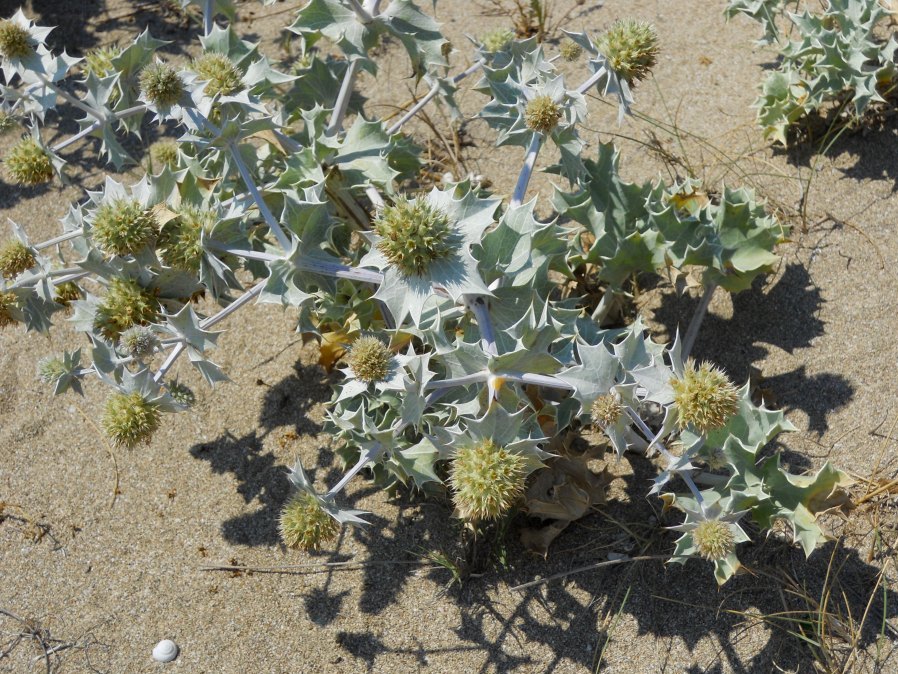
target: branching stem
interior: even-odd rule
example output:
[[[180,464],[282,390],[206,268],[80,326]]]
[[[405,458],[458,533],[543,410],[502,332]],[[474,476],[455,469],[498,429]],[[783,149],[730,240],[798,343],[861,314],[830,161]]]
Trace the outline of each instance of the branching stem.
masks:
[[[261,215],[272,232],[283,250],[288,251],[292,248],[290,239],[276,219],[261,194],[235,143],[231,142],[228,146],[235,165],[260,211]]]
[[[345,73],[330,121],[324,134],[329,137],[335,135],[341,130],[353,89],[356,75],[360,63],[360,59],[351,59]]]
[[[544,141],[544,136],[540,133],[534,133],[533,137],[530,143],[524,163],[518,178],[510,204],[510,208],[514,208],[521,205],[526,195],[527,188],[535,165],[536,159]]]

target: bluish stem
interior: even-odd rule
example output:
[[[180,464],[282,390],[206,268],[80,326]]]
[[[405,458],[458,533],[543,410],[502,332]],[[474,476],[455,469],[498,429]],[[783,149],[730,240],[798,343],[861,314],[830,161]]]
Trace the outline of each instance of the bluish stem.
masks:
[[[718,287],[716,283],[712,283],[705,288],[699,304],[692,317],[685,336],[683,342],[681,354],[684,360],[690,355],[699,331],[715,292]]]
[[[489,371],[483,371],[463,376],[439,380],[432,380],[425,385],[425,390],[440,390],[487,381],[490,375]]]
[[[351,59],[343,79],[331,119],[324,134],[329,137],[334,135],[342,129],[343,122],[353,90],[356,74],[360,63],[359,59]]]
[[[521,205],[526,194],[527,189],[535,164],[535,162],[545,137],[539,133],[534,133],[522,168],[509,206],[513,208]]]
[[[479,295],[464,295],[463,298],[465,304],[474,315],[481,334],[482,347],[486,353],[494,356],[498,355],[498,351],[494,331],[485,298]]]
[[[563,380],[553,376],[533,373],[508,371],[496,373],[497,376],[521,383],[535,385],[567,391],[575,391],[574,386]]]
[[[240,154],[239,149],[232,141],[228,146],[235,165],[267,224],[283,250],[288,251],[292,248],[290,239],[281,227],[266,203],[254,181],[254,180]]]
[[[387,131],[387,135],[392,135],[398,132],[404,124],[411,119],[439,93],[439,82],[435,82],[432,86],[428,93],[411,108],[392,126]],[[453,83],[457,83],[481,68],[484,62],[481,58],[467,69],[452,78]]]

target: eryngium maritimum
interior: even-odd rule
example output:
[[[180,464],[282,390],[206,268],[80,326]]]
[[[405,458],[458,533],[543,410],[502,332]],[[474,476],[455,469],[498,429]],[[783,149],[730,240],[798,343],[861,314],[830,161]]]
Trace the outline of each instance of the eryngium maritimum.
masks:
[[[548,134],[557,126],[558,122],[562,115],[561,108],[554,102],[550,96],[542,95],[531,100],[526,106],[524,116],[526,124],[532,130],[544,134]]]
[[[657,34],[651,23],[630,19],[624,19],[616,22],[603,34],[597,40],[596,47],[606,58],[610,67],[624,80],[631,85],[646,78],[656,63],[659,51]]]
[[[4,161],[5,167],[8,174],[17,184],[33,186],[48,182],[52,179],[54,173],[50,157],[38,143],[31,137],[25,137],[10,150]]]
[[[674,402],[678,410],[679,417],[678,422],[681,429],[691,424],[702,433],[721,428],[738,410],[738,390],[730,381],[723,371],[706,362],[697,368],[693,362],[688,364],[681,379],[674,379],[670,382],[674,392]]]
[[[693,543],[701,556],[705,559],[711,561],[716,561],[724,558],[735,550],[735,539],[729,525],[725,522],[718,520],[711,519],[700,522],[692,532]]]
[[[385,380],[389,374],[392,355],[388,348],[376,337],[366,336],[358,339],[352,344],[347,361],[355,376],[360,380],[367,383],[374,383]]]
[[[36,260],[33,254],[22,242],[17,239],[11,239],[0,247],[0,275],[7,279],[11,280],[23,272],[31,268],[36,264]]]
[[[425,274],[433,261],[447,256],[452,252],[451,229],[448,216],[422,198],[412,201],[400,196],[394,204],[385,206],[378,215],[374,223],[375,232],[382,237],[377,246],[387,259],[391,263],[406,275]]]
[[[323,509],[315,496],[308,492],[303,491],[294,496],[285,506],[281,512],[279,526],[281,538],[287,547],[308,550],[317,550],[325,543],[333,539],[339,531],[339,524]]]
[[[450,482],[453,492],[453,500],[461,518],[473,521],[497,519],[507,512],[522,494],[526,475],[525,459],[521,456],[496,445],[491,441],[487,440],[459,449],[452,463]]]
[[[156,235],[156,221],[152,213],[138,202],[130,199],[117,199],[103,203],[93,215],[94,222],[90,233],[91,237],[106,254],[123,256],[137,253],[152,241]]]
[[[159,426],[161,414],[157,407],[145,399],[141,393],[136,391],[129,393],[113,393],[107,401],[101,426],[116,446],[131,448],[142,442],[148,442]]]

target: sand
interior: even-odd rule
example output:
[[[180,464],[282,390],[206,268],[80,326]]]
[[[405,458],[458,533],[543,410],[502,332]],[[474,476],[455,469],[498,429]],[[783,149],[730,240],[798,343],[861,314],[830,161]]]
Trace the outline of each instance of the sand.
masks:
[[[669,552],[672,538],[663,528],[677,521],[645,494],[652,468],[632,456],[608,467],[615,476],[607,508],[574,524],[553,545],[547,560],[526,555],[513,524],[505,540],[507,566],[485,564],[461,584],[427,557],[461,555],[460,531],[442,500],[381,492],[361,478],[349,489],[346,504],[370,511],[371,527],[345,530],[335,545],[315,555],[286,550],[278,543],[277,514],[289,493],[286,470],[298,454],[320,488],[339,479],[331,438],[320,429],[332,382],[318,365],[315,345],[305,345],[294,331],[296,314],[261,305],[230,318],[213,358],[226,370],[233,382],[204,388],[184,362],[177,373],[199,394],[193,411],[169,418],[149,446],[111,452],[95,426],[106,391],[97,382],[87,386],[85,397],[53,397],[34,375],[40,357],[82,339],[63,323],[48,339],[13,329],[0,332],[0,609],[31,621],[52,645],[71,644],[51,658],[52,672],[816,672],[814,648],[787,633],[796,623],[762,621],[757,616],[805,606],[767,574],[787,574],[818,601],[831,559],[839,570],[840,591],[858,622],[883,563],[895,560],[895,499],[877,509],[879,534],[893,556],[871,555],[873,510],[856,510],[848,520],[827,523],[841,543],[828,543],[809,559],[777,538],[759,539],[741,553],[754,575],[739,576],[719,591],[706,564],[626,563],[518,591],[511,587],[607,559],[608,553]],[[773,54],[754,45],[756,26],[722,19],[723,2],[609,0],[600,8],[590,2],[572,24],[597,32],[620,16],[642,16],[658,25],[663,53],[653,79],[638,87],[636,110],[683,130],[682,144],[643,120],[616,125],[613,111],[593,100],[587,141],[619,142],[624,173],[630,180],[669,177],[670,167],[644,145],[654,130],[664,148],[687,159],[710,186],[751,184],[788,215],[796,213],[802,180],[807,183],[807,232],[799,221],[777,273],[735,298],[718,291],[695,349],[743,382],[752,375],[771,403],[782,407],[798,431],[780,437],[785,460],[796,471],[815,469],[829,459],[853,475],[894,479],[898,457],[891,431],[898,415],[897,165],[894,115],[865,133],[846,134],[826,156],[769,149],[754,125],[749,105]],[[27,10],[45,25],[61,25],[58,42],[72,54],[144,27],[184,45],[186,29],[176,14],[145,10],[145,2],[31,2]],[[73,187],[24,190],[0,183],[0,214],[25,226],[35,240],[56,234],[68,202],[82,194]],[[859,641],[860,656],[846,671],[895,671],[896,605],[894,565],[887,571]],[[505,170],[521,161],[521,149],[496,151],[482,122],[467,125],[475,145],[464,152],[470,170],[491,178],[497,192],[509,192],[517,173]],[[698,298],[677,296],[665,282],[652,284],[637,301],[660,340],[687,324]],[[458,69],[468,63],[465,35],[508,23],[503,17],[483,16],[474,4],[442,0],[436,13],[459,51]],[[269,39],[292,15],[283,11],[299,2],[240,6],[243,30]],[[0,650],[0,672],[48,671],[40,649],[27,639],[7,654]],[[397,102],[377,84],[404,70],[388,48],[382,78],[361,82],[374,102]],[[85,186],[96,186],[103,174],[89,146],[76,154]],[[227,564],[260,568],[330,562],[351,562],[345,567],[306,566],[280,573],[205,570]],[[153,646],[163,638],[173,638],[182,653],[172,664],[160,665],[150,660]],[[0,614],[0,649],[24,627],[14,618]],[[476,111],[481,98],[470,91],[459,97],[467,114]],[[532,193],[550,194],[550,180],[535,180]]]

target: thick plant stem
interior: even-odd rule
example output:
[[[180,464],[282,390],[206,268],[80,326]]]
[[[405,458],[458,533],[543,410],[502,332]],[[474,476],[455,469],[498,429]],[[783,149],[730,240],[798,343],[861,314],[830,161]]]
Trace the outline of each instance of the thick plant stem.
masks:
[[[208,37],[211,33],[214,26],[214,0],[204,0],[203,16],[204,36]]]
[[[404,124],[411,119],[439,93],[439,82],[436,82],[431,88],[425,96],[418,101],[392,126],[387,131],[387,135],[392,135],[398,132]],[[470,75],[480,69],[484,62],[481,58],[467,69],[452,78],[453,83],[457,83]]]
[[[104,126],[112,120],[98,120],[71,137],[62,141],[51,147],[51,152],[58,152],[62,150],[94,132]],[[121,111],[113,115],[113,120],[120,120],[146,111],[146,105],[138,105]]]
[[[264,289],[265,283],[259,283],[241,296],[229,305],[212,316],[200,321],[199,325],[202,329],[206,329],[218,323],[237,310],[257,297]]]
[[[481,382],[487,381],[490,376],[489,371],[484,371],[458,377],[440,380],[431,380],[424,386],[425,390],[439,390],[468,385]]]
[[[229,143],[228,146],[230,153],[237,168],[253,199],[256,203],[265,221],[274,235],[282,249],[288,251],[292,248],[290,239],[281,227],[266,203],[254,181],[254,180],[240,153],[239,148],[233,143]]]
[[[494,356],[498,355],[498,351],[494,331],[485,298],[479,295],[464,295],[463,300],[468,308],[474,315],[482,337],[482,347],[487,354]]]
[[[53,91],[61,98],[84,112],[99,121],[105,123],[107,118],[101,113],[70,94],[49,80],[41,73],[35,73],[35,75],[42,84]]]
[[[359,459],[356,463],[343,477],[335,486],[328,491],[327,495],[332,496],[338,493],[369,463],[377,459],[383,452],[383,446],[379,443],[372,448],[362,450]]]
[[[338,133],[342,128],[343,123],[354,86],[355,79],[360,61],[357,59],[352,59],[345,73],[331,119],[325,132],[325,136],[332,136]]]
[[[79,228],[39,243],[32,246],[35,250],[42,250],[75,238],[77,238],[84,235],[83,229]]]
[[[714,293],[717,288],[717,284],[713,283],[704,289],[704,292],[687,329],[687,331],[683,341],[681,354],[684,360],[690,355],[699,331],[701,325],[705,317]]]
[[[577,92],[584,95],[590,88],[599,82],[602,78],[606,76],[607,71],[603,66],[593,74],[577,88]]]
[[[523,202],[527,189],[535,164],[536,159],[542,145],[544,137],[541,133],[534,133],[526,156],[525,161],[518,178],[510,204],[510,208],[520,206]]]
[[[163,379],[168,371],[174,364],[177,359],[186,347],[182,341],[181,343],[177,344],[155,374],[153,378],[155,383],[160,383]]]
[[[301,256],[295,263],[297,269],[308,272],[317,273],[338,278],[342,278],[375,284],[379,284],[383,282],[383,275],[379,272],[372,270],[362,269],[334,263],[305,256]]]
[[[513,381],[526,384],[536,385],[544,387],[567,391],[574,391],[575,387],[567,382],[554,376],[533,373],[508,371],[497,373],[497,376]]]

